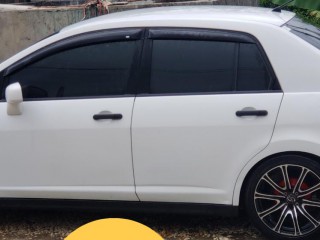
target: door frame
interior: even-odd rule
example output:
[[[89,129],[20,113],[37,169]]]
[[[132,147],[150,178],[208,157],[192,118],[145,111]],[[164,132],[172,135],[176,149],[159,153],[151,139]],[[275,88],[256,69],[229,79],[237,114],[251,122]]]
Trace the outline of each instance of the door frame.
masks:
[[[12,64],[2,72],[2,81],[0,87],[2,93],[1,98],[1,102],[5,102],[5,89],[8,85],[10,75],[31,64],[50,55],[69,49],[94,44],[125,41],[136,41],[140,40],[136,50],[130,75],[127,86],[126,94],[122,95],[97,96],[91,97],[81,97],[47,98],[37,98],[36,101],[47,100],[55,100],[78,99],[100,98],[123,97],[135,96],[136,90],[136,83],[140,66],[143,43],[144,28],[122,28],[120,29],[111,29],[95,31],[80,34],[62,39],[56,42],[38,50]],[[23,101],[35,101],[27,99]]]
[[[228,30],[221,30],[201,28],[175,27],[153,27],[151,28],[146,28],[144,35],[144,44],[142,54],[141,66],[139,79],[137,83],[137,97],[158,96],[196,95],[226,94],[237,94],[260,93],[266,93],[283,92],[280,84],[269,59],[263,47],[257,38],[248,33]],[[274,85],[278,85],[280,90],[254,91],[245,91],[223,92],[188,93],[176,93],[154,94],[150,92],[150,81],[152,58],[153,40],[182,40],[205,41],[220,41],[242,43],[251,43],[257,46],[271,79],[269,88]]]

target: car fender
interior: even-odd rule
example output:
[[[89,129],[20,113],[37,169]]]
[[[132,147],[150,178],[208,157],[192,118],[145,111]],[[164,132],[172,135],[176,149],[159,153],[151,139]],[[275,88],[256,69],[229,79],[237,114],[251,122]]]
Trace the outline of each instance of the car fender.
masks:
[[[252,158],[248,162],[241,170],[237,178],[234,189],[233,196],[233,206],[239,206],[240,202],[241,194],[241,190],[244,182],[246,178],[252,169],[258,164],[272,156],[277,155],[282,155],[295,153],[296,154],[309,154],[317,156],[320,156],[320,142],[313,142],[306,139],[294,140],[287,139],[285,140],[273,141],[263,150]]]

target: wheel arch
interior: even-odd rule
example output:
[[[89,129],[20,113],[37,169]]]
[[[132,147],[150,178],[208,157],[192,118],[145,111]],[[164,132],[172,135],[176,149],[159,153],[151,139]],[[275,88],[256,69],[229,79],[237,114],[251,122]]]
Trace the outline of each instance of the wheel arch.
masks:
[[[238,197],[235,196],[235,191],[234,194],[234,205],[239,205],[239,208],[242,209],[244,208],[244,199],[246,188],[247,183],[255,170],[256,169],[261,165],[268,161],[269,160],[276,157],[290,155],[295,155],[300,156],[307,157],[316,161],[320,163],[320,156],[311,153],[299,151],[283,151],[285,152],[280,152],[269,155],[263,158],[252,166],[246,174],[243,181],[242,181]]]

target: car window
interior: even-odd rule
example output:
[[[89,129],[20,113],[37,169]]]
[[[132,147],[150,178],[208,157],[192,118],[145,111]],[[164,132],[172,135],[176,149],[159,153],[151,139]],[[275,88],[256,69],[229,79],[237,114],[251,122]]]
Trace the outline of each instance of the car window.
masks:
[[[16,82],[20,83],[22,87],[24,99],[49,98],[77,97],[100,96],[126,94],[127,85],[130,75],[131,68],[137,44],[134,40],[128,42],[113,42],[97,44],[70,49],[57,53],[36,62],[9,76],[9,84]]]
[[[4,76],[3,78],[4,74],[4,71],[0,72],[0,89],[4,88],[3,87],[4,83]],[[1,93],[1,90],[0,91]]]
[[[284,26],[286,26],[290,28],[292,33],[296,35],[309,43],[320,50],[320,29],[312,25],[302,21],[302,20],[297,17],[295,17]]]
[[[251,44],[242,43],[238,46],[240,47],[239,52],[239,61],[237,75],[237,82],[236,91],[261,91],[269,89],[269,84],[271,79],[257,45]]]
[[[269,90],[271,78],[258,48],[255,44],[230,42],[210,41],[173,40],[154,40],[153,45],[151,70],[150,93],[194,93],[217,92],[248,91],[260,91]]]
[[[234,64],[233,56],[235,51],[235,43],[228,43],[204,41],[196,41],[154,40],[153,45],[151,83],[151,92],[162,93],[172,92],[176,93],[183,92],[201,92],[224,91],[231,91],[233,86]]]

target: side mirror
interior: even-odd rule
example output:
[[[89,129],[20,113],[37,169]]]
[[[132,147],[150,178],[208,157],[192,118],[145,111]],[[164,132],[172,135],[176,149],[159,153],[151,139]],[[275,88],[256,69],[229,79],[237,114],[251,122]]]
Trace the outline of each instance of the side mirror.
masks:
[[[22,113],[21,108],[21,104],[23,101],[22,89],[20,84],[18,83],[14,83],[12,84],[11,84],[6,88],[5,95],[7,103],[7,114],[10,115],[21,115]]]

